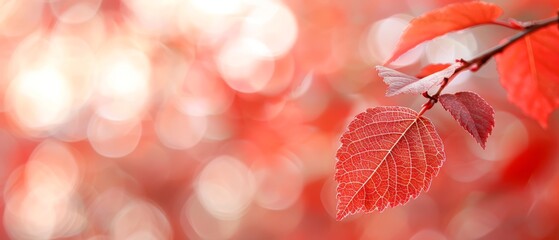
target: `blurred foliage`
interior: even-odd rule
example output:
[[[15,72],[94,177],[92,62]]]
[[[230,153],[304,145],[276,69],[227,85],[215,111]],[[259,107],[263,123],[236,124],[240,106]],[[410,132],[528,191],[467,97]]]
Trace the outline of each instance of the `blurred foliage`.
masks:
[[[484,151],[439,107],[428,113],[443,138],[448,159],[429,191],[407,205],[371,215],[351,217],[342,222],[335,222],[335,186],[333,175],[338,139],[352,116],[370,106],[401,105],[418,109],[423,99],[412,96],[384,98],[385,86],[372,68],[385,60],[408,21],[414,16],[457,0],[383,1],[279,0],[121,0],[25,0],[0,2],[0,171],[2,186],[0,239],[21,239],[56,238],[79,239],[360,239],[512,239],[539,239],[559,237],[559,176],[557,169],[558,115],[551,116],[549,129],[543,130],[508,102],[491,61],[483,70],[455,80],[448,90],[475,90],[496,108],[496,127]],[[394,66],[405,66],[407,72],[419,71],[423,65],[466,58],[493,45],[512,31],[495,27],[458,32],[419,47]],[[525,20],[551,16],[559,6],[557,0],[496,0],[508,16]]]

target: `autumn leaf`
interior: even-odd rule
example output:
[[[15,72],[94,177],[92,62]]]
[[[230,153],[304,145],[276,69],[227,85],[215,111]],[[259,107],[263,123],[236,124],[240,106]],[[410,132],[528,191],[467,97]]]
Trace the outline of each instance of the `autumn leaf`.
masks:
[[[432,74],[426,77],[420,79],[383,66],[376,66],[379,76],[382,77],[384,82],[388,85],[387,96],[392,96],[403,93],[420,93],[424,92],[428,90],[432,87],[436,85],[441,83],[446,78],[450,78],[461,65],[461,63],[454,63],[446,68]]]
[[[447,6],[427,13],[412,20],[400,39],[392,56],[385,64],[388,64],[399,58],[403,54],[423,42],[453,31],[459,30],[478,25],[494,22],[502,13],[501,8],[494,4],[476,1],[460,3],[451,4]]]
[[[522,109],[526,114],[539,122],[541,126],[546,127],[548,118],[551,112],[555,109],[559,107],[559,69],[556,64],[559,63],[559,31],[556,25],[552,25],[526,36],[511,45],[501,53],[496,56],[497,65],[501,83],[507,91],[509,100]]]
[[[451,113],[453,117],[465,130],[469,132],[480,145],[484,149],[488,137],[491,133],[495,123],[494,118],[494,110],[486,101],[477,94],[472,92],[459,92],[455,94],[444,94],[439,97],[439,100],[444,109]]]
[[[392,106],[390,107],[375,107],[357,115],[341,138],[342,145],[337,152],[337,158],[335,178],[338,183],[337,192],[338,203],[337,208],[337,220],[341,220],[351,214],[362,212],[382,211],[386,208],[403,204],[418,196],[422,190],[427,191],[433,178],[438,172],[445,159],[442,142],[433,125],[427,118],[418,117],[418,113],[408,108]]]

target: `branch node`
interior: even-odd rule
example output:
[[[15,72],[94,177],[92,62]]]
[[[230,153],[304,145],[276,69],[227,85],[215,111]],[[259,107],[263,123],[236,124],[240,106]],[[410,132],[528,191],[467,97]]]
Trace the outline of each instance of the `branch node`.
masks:
[[[429,101],[428,101],[422,105],[422,113],[427,110],[431,109],[437,102],[438,100],[435,98],[430,98]]]
[[[438,96],[435,95],[431,96],[427,91],[422,93],[422,96],[430,100],[429,101],[429,102],[433,102],[433,104],[434,104],[438,102]],[[424,106],[428,104],[427,103],[425,104],[424,105]]]
[[[479,63],[475,63],[470,69],[470,71],[475,72],[479,70],[480,69],[480,65]]]
[[[517,19],[510,18],[508,21],[508,22],[511,27],[512,28],[518,30],[522,30],[526,28],[528,24],[527,23],[516,20]]]

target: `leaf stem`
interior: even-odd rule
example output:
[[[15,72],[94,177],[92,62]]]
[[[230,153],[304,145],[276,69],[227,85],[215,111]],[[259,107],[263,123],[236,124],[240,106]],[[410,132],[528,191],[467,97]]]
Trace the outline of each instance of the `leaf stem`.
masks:
[[[476,71],[495,55],[503,51],[508,47],[517,41],[534,32],[547,26],[555,24],[559,24],[559,11],[557,16],[524,24],[524,28],[518,33],[514,35],[507,40],[500,44],[481,53],[477,56],[470,60],[457,60],[463,64],[455,70],[454,74],[450,77],[445,79],[435,94],[431,96],[424,94],[428,100],[423,106],[418,116],[420,116],[426,111],[430,109],[437,102],[440,95],[445,88],[452,79],[461,72],[467,70]],[[509,24],[501,22],[495,22],[495,24],[506,27],[512,27]]]

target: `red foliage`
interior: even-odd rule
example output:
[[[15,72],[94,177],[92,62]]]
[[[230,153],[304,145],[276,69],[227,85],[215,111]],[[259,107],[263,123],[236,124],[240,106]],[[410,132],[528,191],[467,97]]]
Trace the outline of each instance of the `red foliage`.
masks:
[[[485,144],[492,130],[495,123],[494,118],[494,110],[486,101],[477,94],[472,92],[461,92],[454,94],[447,94],[441,95],[439,99],[443,107],[452,114],[453,117],[459,122],[462,127],[470,133],[483,148],[485,148]]]
[[[408,15],[468,0],[389,1],[385,0],[342,1],[323,0],[245,1],[176,1],[92,0],[84,1],[3,1],[0,25],[0,133],[0,218],[0,239],[116,239],[139,238],[174,239],[559,239],[559,173],[557,169],[558,115],[554,115],[546,131],[527,118],[518,117],[496,84],[496,72],[487,67],[466,82],[458,79],[460,89],[474,89],[496,109],[496,125],[487,143],[487,150],[467,144],[459,126],[440,107],[426,113],[439,130],[448,162],[431,184],[430,190],[404,206],[361,217],[348,217],[342,222],[336,221],[335,155],[340,145],[338,139],[355,113],[380,104],[407,105],[416,111],[424,100],[410,95],[397,98],[384,98],[384,86],[371,66],[385,60]],[[462,49],[447,49],[434,43],[424,50],[440,53],[479,52],[511,33],[511,29],[483,27],[482,31],[467,31],[445,38],[465,43]],[[558,0],[515,0],[498,2],[508,16],[530,21],[551,16],[559,5]],[[436,81],[428,93],[433,94],[441,80],[428,77],[454,64],[454,58],[437,68],[418,55],[402,61],[411,65],[396,69],[413,76],[422,64],[428,66],[417,79]],[[432,22],[423,32],[430,35],[438,26]],[[414,144],[420,142],[407,133],[406,140]],[[528,63],[519,59],[517,65]]]
[[[433,177],[436,176],[445,159],[442,142],[430,121],[423,117],[419,117],[415,111],[402,107],[376,107],[359,114],[350,124],[347,131],[341,138],[342,145],[338,151],[335,177],[339,184],[337,188],[338,196],[337,219],[340,220],[351,214],[376,210],[382,211],[389,206],[392,207],[406,203],[412,198],[416,198],[422,190],[428,190]]]
[[[440,9],[425,14],[412,20],[409,26],[402,36],[394,53],[387,63],[390,63],[400,57],[401,55],[423,42],[445,34],[454,31],[482,24],[490,23],[496,20],[502,13],[501,8],[493,4],[477,1],[452,4]]]
[[[493,108],[477,94],[472,92],[461,92],[454,94],[441,94],[453,78],[464,71],[476,71],[485,64],[491,57],[496,56],[502,83],[509,92],[510,100],[521,107],[527,114],[539,121],[542,126],[546,126],[549,114],[559,106],[559,75],[554,64],[559,61],[557,18],[553,18],[524,23],[512,19],[508,23],[496,21],[503,11],[497,5],[474,1],[465,3],[457,3],[432,11],[412,20],[399,42],[393,55],[386,63],[390,63],[412,48],[423,42],[454,31],[489,23],[521,31],[499,45],[484,52],[469,60],[459,59],[453,64],[440,64],[428,65],[416,77],[382,66],[376,66],[378,74],[388,86],[387,97],[403,93],[422,93],[427,100],[419,114],[407,108],[391,107],[376,107],[360,114],[350,123],[348,131],[341,137],[342,147],[337,151],[336,178],[339,184],[337,190],[338,196],[337,219],[340,220],[351,214],[376,210],[382,211],[386,208],[405,203],[429,187],[432,177],[436,175],[445,157],[439,137],[430,121],[421,116],[440,100],[442,105],[465,130],[484,148],[495,124]],[[512,164],[506,172],[515,172],[526,162],[514,161],[521,164]],[[525,160],[533,152],[529,149],[519,157]],[[431,96],[428,91],[437,84],[441,87]],[[523,180],[531,177],[530,173],[521,175]],[[538,167],[529,167],[529,171]],[[547,154],[541,154],[545,159]]]
[[[496,56],[496,59],[501,83],[506,89],[509,95],[509,100],[518,106],[529,116],[535,119],[543,126],[547,126],[548,117],[553,110],[559,108],[559,75],[557,64],[559,61],[559,46],[557,42],[559,38],[559,31],[556,25],[552,25],[527,36],[513,44],[502,53]]]

